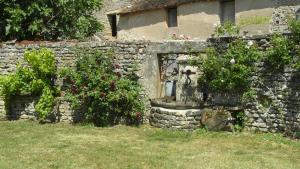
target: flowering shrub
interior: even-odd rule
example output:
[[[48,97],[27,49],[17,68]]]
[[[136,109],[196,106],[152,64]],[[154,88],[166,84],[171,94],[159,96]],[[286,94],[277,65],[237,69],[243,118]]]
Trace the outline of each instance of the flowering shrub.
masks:
[[[77,54],[77,57],[75,71],[72,69],[64,69],[61,73],[61,75],[64,79],[66,90],[65,98],[69,101],[74,109],[84,111],[87,120],[98,126],[104,126],[118,124],[122,119],[126,119],[129,124],[140,122],[142,119],[144,107],[143,103],[140,98],[140,88],[136,81],[131,80],[129,77],[122,75],[119,64],[112,62],[113,58],[113,53],[104,54],[99,51],[82,51]]]
[[[250,78],[254,63],[259,57],[259,52],[256,48],[253,42],[247,44],[247,43],[241,40],[237,40],[229,45],[229,48],[224,52],[217,52],[217,50],[213,48],[209,48],[207,51],[207,56],[208,57],[204,58],[200,56],[195,63],[201,69],[203,73],[201,77],[199,77],[199,84],[206,87],[211,91],[218,92],[242,91],[246,91],[250,86]]]

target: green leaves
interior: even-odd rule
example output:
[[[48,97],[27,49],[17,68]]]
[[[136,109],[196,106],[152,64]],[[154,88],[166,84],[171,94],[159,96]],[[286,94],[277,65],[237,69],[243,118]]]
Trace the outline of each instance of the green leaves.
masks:
[[[52,112],[55,102],[55,98],[54,93],[52,89],[48,87],[45,87],[42,92],[42,95],[41,95],[39,100],[36,106],[35,107],[36,110],[39,114],[40,118],[45,119],[46,119],[51,112]]]
[[[293,58],[291,55],[291,48],[289,40],[285,37],[281,35],[276,35],[276,34],[272,36],[271,42],[271,46],[272,47],[268,48],[265,58],[267,62],[268,63],[270,64],[273,70],[277,70],[282,69],[284,65],[287,65],[291,63]]]
[[[54,105],[56,90],[57,90],[53,83],[53,79],[52,78],[56,76],[56,69],[54,53],[49,49],[43,48],[39,50],[34,49],[30,51],[29,50],[25,52],[24,57],[26,63],[18,66],[15,73],[1,78],[0,83],[0,91],[1,95],[5,97],[5,102],[9,103],[12,96],[21,95],[41,95],[40,99],[38,103],[35,107],[36,111],[41,119],[47,118],[49,113],[51,113]]]
[[[27,51],[25,52],[24,57],[25,59],[36,74],[37,74],[44,77],[53,75],[55,73],[56,69],[55,59],[53,51],[51,49],[43,48],[39,50],[32,49],[34,50]]]
[[[66,98],[71,104],[74,109],[78,109],[85,108],[85,114],[87,119],[99,126],[103,126],[117,124],[120,120],[120,118],[125,118],[132,123],[140,120],[144,109],[144,105],[142,100],[140,100],[140,95],[141,89],[137,83],[126,76],[122,76],[121,65],[112,62],[113,60],[111,54],[93,50],[86,51],[83,49],[78,52],[75,72],[73,69],[65,69],[60,73],[64,80],[66,88]]]
[[[225,52],[218,52],[213,48],[208,49],[206,58],[201,57],[198,66],[203,72],[203,74],[199,80],[200,85],[207,86],[211,90],[217,92],[231,92],[229,91],[239,92],[246,91],[250,86],[250,77],[253,70],[254,64],[258,59],[260,55],[259,51],[255,48],[255,44],[249,44],[249,45],[241,40],[236,41],[231,43],[228,48]]]
[[[239,35],[240,29],[240,28],[233,23],[229,21],[227,21],[222,25],[216,25],[215,32],[216,35],[219,36],[235,36]]]
[[[28,39],[52,40],[63,39],[74,39],[72,38],[80,39],[91,35],[101,30],[102,26],[93,15],[95,11],[100,9],[102,5],[101,0],[29,0],[21,1],[9,0],[0,0],[0,31],[5,33],[4,35],[0,35],[0,40],[8,40],[15,39],[19,40]]]

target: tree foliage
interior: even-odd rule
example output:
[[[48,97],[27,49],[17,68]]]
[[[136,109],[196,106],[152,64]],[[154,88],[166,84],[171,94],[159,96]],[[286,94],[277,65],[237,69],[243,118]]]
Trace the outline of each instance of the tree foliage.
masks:
[[[32,40],[36,39],[43,40],[76,39],[92,35],[98,31],[101,30],[102,26],[93,15],[93,12],[100,9],[102,0],[0,0],[0,41],[15,39],[20,40],[27,39]]]

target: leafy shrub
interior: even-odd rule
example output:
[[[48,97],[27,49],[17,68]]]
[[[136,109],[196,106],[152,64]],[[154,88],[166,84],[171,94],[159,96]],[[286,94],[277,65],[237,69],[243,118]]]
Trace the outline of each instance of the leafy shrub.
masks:
[[[100,9],[102,0],[27,0],[0,0],[0,32],[5,32],[0,35],[0,40],[5,40],[16,39],[20,40],[25,39],[40,39],[51,40],[76,38],[77,39],[89,36],[102,29],[102,26],[93,15],[93,12]]]
[[[239,34],[240,30],[240,28],[233,23],[229,21],[227,21],[222,25],[217,25],[215,29],[215,35],[220,36],[237,36]]]
[[[272,36],[271,41],[271,47],[267,49],[266,55],[265,58],[266,62],[270,64],[270,65],[273,70],[277,70],[282,69],[284,65],[287,65],[291,63],[292,62],[291,49],[290,43],[288,39],[289,38],[283,37],[285,36],[275,34],[275,35]]]
[[[0,83],[0,94],[5,97],[5,101],[8,105],[13,96],[22,95],[36,95],[41,97],[35,107],[38,114],[40,118],[44,119],[48,117],[48,114],[52,112],[53,107],[55,103],[55,96],[58,92],[58,91],[54,84],[54,80],[56,76],[56,66],[54,54],[50,49],[42,48],[44,49],[36,50],[26,51],[24,55],[25,63],[20,64],[17,68],[16,73],[6,76],[2,77]]]
[[[300,21],[298,20],[294,20],[296,19],[292,20],[289,22],[289,28],[292,34],[293,41],[295,42],[295,45],[299,45],[300,41]]]
[[[299,59],[300,55],[300,21],[298,20],[291,20],[289,23],[289,27],[291,31],[292,35],[292,40],[294,40],[290,43],[292,43],[291,47],[292,49],[292,53],[294,56],[298,56],[295,58],[295,62],[294,67],[299,70],[300,70],[300,57]]]
[[[213,48],[208,49],[206,58],[199,57],[198,66],[203,73],[199,80],[200,85],[208,87],[211,91],[218,92],[228,92],[233,91],[237,92],[246,91],[250,88],[250,81],[251,73],[253,69],[254,62],[259,59],[259,52],[254,45],[249,45],[245,42],[241,40],[238,40],[229,44],[229,48],[224,52],[218,52]]]
[[[77,57],[75,71],[72,69],[66,69],[61,72],[61,75],[64,79],[66,87],[66,94],[65,96],[75,110],[79,110],[85,108],[84,110],[87,120],[92,122],[99,126],[113,125],[119,123],[122,118],[128,120],[127,123],[135,123],[141,121],[144,106],[142,101],[140,99],[140,88],[136,81],[134,81],[125,76],[123,76],[120,70],[120,65],[113,63],[112,53],[104,54],[99,51],[79,51]]]

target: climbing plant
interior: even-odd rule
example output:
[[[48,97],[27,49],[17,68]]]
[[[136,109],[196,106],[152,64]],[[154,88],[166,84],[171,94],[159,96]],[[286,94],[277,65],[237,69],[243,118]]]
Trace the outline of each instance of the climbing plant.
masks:
[[[214,48],[209,48],[207,51],[207,57],[200,56],[197,60],[197,62],[195,62],[203,73],[199,78],[199,84],[208,87],[210,91],[215,92],[229,92],[233,91],[237,92],[246,91],[250,86],[250,81],[251,73],[253,70],[255,61],[259,60],[260,53],[255,46],[255,44],[248,44],[240,39],[238,39],[230,44],[226,51],[219,52]]]
[[[221,49],[217,47],[212,47],[207,50],[206,56],[200,55],[192,62],[195,65],[203,72],[199,77],[199,83],[202,88],[207,88],[210,92],[225,93],[237,93],[242,94],[244,100],[254,100],[253,96],[258,94],[252,87],[253,79],[252,81],[253,74],[257,71],[254,69],[258,68],[255,63],[264,63],[265,68],[270,72],[283,73],[283,68],[288,67],[295,68],[300,70],[300,22],[296,20],[291,20],[289,26],[291,34],[287,35],[283,35],[275,34],[271,36],[268,47],[264,49],[258,47],[255,42],[238,38],[234,40],[226,46],[226,49]],[[239,121],[243,121],[244,114],[240,113],[237,117]],[[281,107],[272,106],[280,112],[282,112]],[[259,85],[264,85],[259,78],[258,81]],[[239,127],[244,126],[240,122]],[[226,31],[220,30],[221,33]],[[276,98],[275,94],[273,97]]]
[[[0,41],[10,40],[14,39],[21,40],[25,39],[36,40],[36,39],[41,40],[75,39],[82,38],[93,34],[101,29],[102,25],[98,22],[94,16],[94,11],[99,10],[101,7],[102,0],[21,0],[0,0]]]
[[[41,96],[38,102],[35,106],[36,111],[41,119],[45,119],[52,112],[55,102],[55,98],[58,93],[58,89],[55,85],[56,69],[56,64],[54,54],[50,49],[43,48],[39,50],[27,50],[24,55],[24,62],[19,64],[15,73],[2,77],[0,81],[0,94],[4,97],[6,105],[7,110],[9,111],[9,104],[11,103],[11,99],[15,96],[22,95],[28,95]]]

